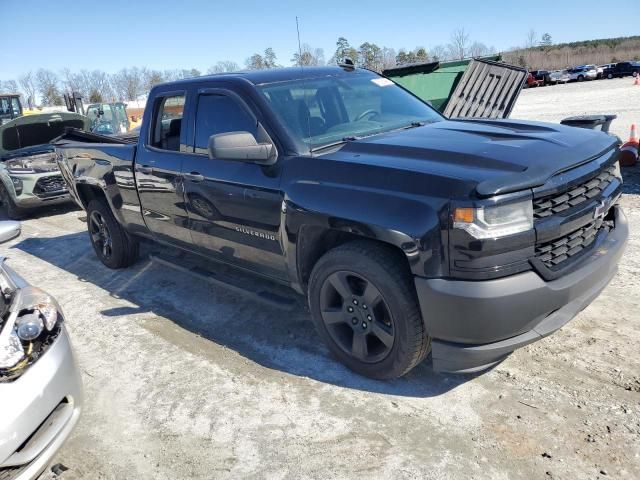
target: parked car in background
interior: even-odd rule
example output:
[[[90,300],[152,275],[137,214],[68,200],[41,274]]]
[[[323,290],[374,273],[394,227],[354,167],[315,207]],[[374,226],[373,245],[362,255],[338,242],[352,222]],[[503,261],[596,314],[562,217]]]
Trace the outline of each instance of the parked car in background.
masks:
[[[525,78],[525,82],[523,86],[525,88],[530,88],[537,87],[542,85],[543,81],[539,80],[536,79],[532,72],[529,72]]]
[[[79,419],[83,401],[81,379],[64,324],[63,312],[55,300],[45,292],[28,284],[0,259],[0,480],[34,480],[47,468],[55,454],[70,434]],[[20,223],[4,220],[0,225],[0,242],[6,241],[20,234]]]
[[[22,116],[0,126],[0,201],[10,219],[19,219],[32,210],[43,206],[69,202],[70,198],[65,182],[61,176],[56,162],[54,149],[48,142],[63,133],[66,126],[88,130],[90,123],[89,119],[81,114],[68,112],[53,113]]]
[[[633,76],[637,76],[640,71],[640,62],[620,62],[604,70],[603,74],[606,78],[610,79],[618,77]]]
[[[546,70],[535,70],[531,72],[530,72],[533,76],[539,86],[543,86],[551,84],[550,80],[549,75],[550,72]]]
[[[19,94],[0,94],[0,126],[14,119],[23,115],[23,111],[21,103]]]
[[[600,79],[603,78],[603,68],[595,65],[584,65],[580,67],[583,67],[588,69],[592,69],[596,71],[596,79]]]
[[[431,352],[435,370],[454,372],[475,371],[495,365],[516,349],[557,331],[592,301],[614,276],[628,237],[628,224],[618,202],[622,187],[616,140],[599,132],[553,124],[486,119],[448,119],[387,78],[349,64],[342,67],[289,68],[199,77],[158,85],[150,91],[138,142],[71,130],[56,141],[57,159],[75,201],[87,211],[88,238],[98,258],[109,268],[124,268],[136,262],[139,238],[152,239],[252,271],[289,286],[308,297],[312,321],[334,355],[354,371],[375,378],[393,378],[406,374]],[[493,92],[495,82],[485,84]]]
[[[570,76],[567,70],[557,70],[549,73],[549,80],[550,84],[554,85],[559,84],[564,84],[570,81]]]
[[[568,72],[570,76],[570,81],[576,81],[581,82],[587,80],[592,80],[597,79],[597,70],[592,66],[579,66],[568,69]]]

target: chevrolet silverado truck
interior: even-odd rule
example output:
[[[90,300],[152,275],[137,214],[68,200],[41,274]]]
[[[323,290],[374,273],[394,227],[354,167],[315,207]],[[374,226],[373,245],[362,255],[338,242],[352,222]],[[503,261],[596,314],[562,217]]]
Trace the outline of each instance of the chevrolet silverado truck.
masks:
[[[449,120],[399,85],[370,71],[347,66],[295,68],[207,76],[158,85],[150,93],[138,138],[120,139],[70,130],[55,142],[58,162],[73,198],[86,210],[89,238],[99,259],[109,268],[123,268],[135,263],[140,239],[148,239],[224,262],[288,285],[307,298],[313,324],[334,355],[351,369],[369,377],[388,379],[406,374],[430,353],[436,371],[471,372],[494,366],[516,349],[557,331],[596,298],[615,274],[628,237],[628,223],[618,201],[622,185],[615,139],[601,132],[559,125],[515,120]]]

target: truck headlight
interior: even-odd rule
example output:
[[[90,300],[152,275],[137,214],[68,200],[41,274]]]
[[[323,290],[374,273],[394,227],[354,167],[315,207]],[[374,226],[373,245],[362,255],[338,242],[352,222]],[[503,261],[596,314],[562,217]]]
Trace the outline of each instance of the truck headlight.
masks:
[[[52,297],[38,288],[30,286],[16,291],[13,295],[11,308],[0,330],[0,382],[5,378],[14,378],[22,373],[26,368],[37,360],[53,342],[59,333],[62,319],[60,307]]]
[[[6,167],[9,173],[14,174],[23,174],[40,173],[53,172],[58,170],[58,166],[55,159],[55,155],[53,152],[47,153],[10,159],[5,162]]]
[[[466,231],[474,237],[479,239],[496,238],[527,231],[533,229],[533,205],[531,199],[523,201],[475,208],[455,208],[453,216],[453,226]]]

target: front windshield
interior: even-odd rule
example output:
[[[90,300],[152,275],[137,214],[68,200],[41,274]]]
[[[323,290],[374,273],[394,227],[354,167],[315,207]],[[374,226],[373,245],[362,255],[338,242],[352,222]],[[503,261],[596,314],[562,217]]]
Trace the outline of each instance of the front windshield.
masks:
[[[282,122],[297,139],[308,145],[311,150],[342,141],[424,123],[439,121],[444,118],[430,107],[389,80],[367,72],[354,72],[344,76],[331,76],[316,78],[302,79],[263,85],[260,89]]]

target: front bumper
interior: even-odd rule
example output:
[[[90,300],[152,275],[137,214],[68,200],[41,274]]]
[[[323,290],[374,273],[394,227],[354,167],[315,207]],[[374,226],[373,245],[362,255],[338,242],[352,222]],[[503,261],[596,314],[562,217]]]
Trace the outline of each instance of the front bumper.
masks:
[[[37,361],[27,368],[16,380],[0,383],[0,480],[29,480],[37,478],[46,468],[62,444],[70,434],[79,418],[82,407],[82,385],[80,375],[66,330],[63,323],[59,335]],[[3,264],[1,268],[17,288],[25,288],[26,282],[9,267]]]
[[[516,349],[538,340],[558,330],[594,300],[616,273],[618,262],[624,251],[628,236],[628,222],[620,207],[614,207],[616,211],[615,226],[603,242],[595,248],[578,269],[555,280],[546,282],[536,273],[532,271],[488,281],[461,281],[438,279],[414,278],[423,317],[427,331],[432,338],[432,354],[434,370],[461,373],[481,370],[495,365]]]
[[[81,379],[65,327],[44,355],[21,376],[13,382],[0,384],[0,479],[24,480],[37,478],[46,468],[55,454],[69,435],[78,421],[82,407],[82,388]]]
[[[72,201],[65,183],[59,172],[27,174],[8,174],[5,170],[4,174],[8,177],[2,179],[9,194],[16,205],[21,208],[35,208],[47,205],[58,204]]]

